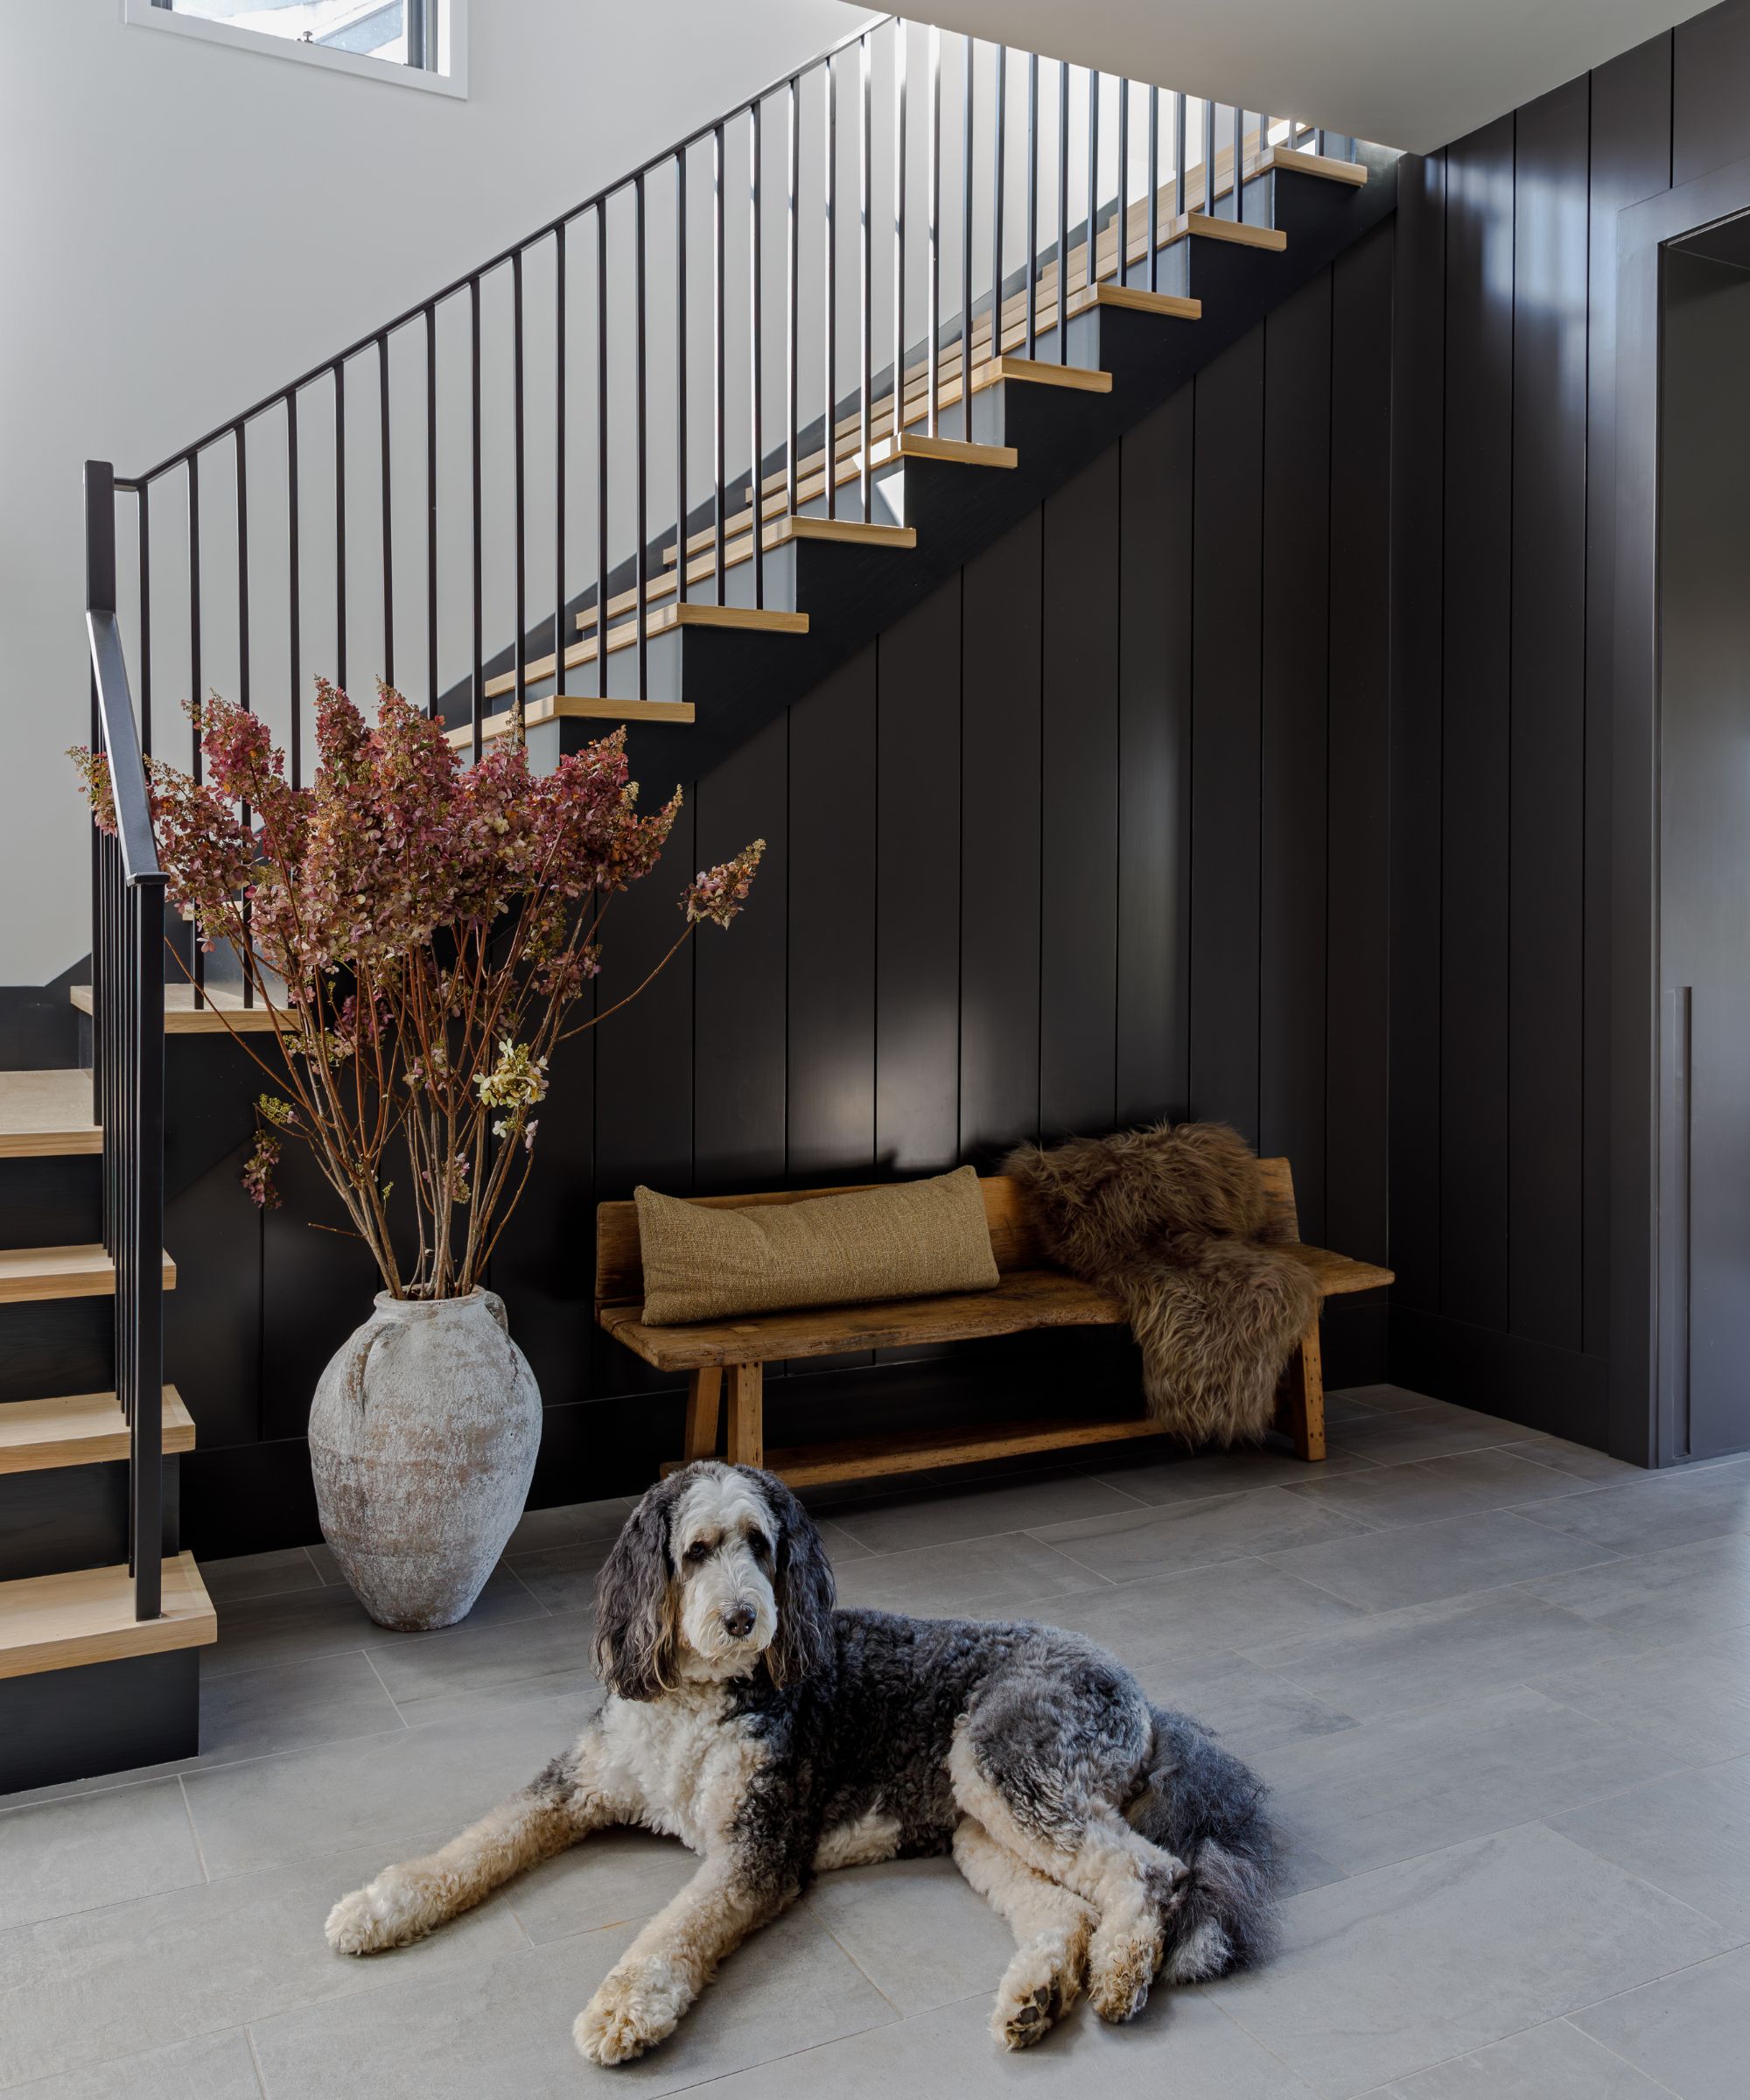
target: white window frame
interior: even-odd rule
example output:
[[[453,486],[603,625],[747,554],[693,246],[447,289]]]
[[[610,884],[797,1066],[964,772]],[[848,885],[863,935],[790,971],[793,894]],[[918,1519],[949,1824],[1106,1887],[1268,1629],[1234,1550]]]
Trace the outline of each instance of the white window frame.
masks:
[[[369,80],[459,99],[467,97],[467,0],[427,0],[437,10],[439,66],[435,71],[300,41],[155,6],[150,0],[123,0],[123,23]]]

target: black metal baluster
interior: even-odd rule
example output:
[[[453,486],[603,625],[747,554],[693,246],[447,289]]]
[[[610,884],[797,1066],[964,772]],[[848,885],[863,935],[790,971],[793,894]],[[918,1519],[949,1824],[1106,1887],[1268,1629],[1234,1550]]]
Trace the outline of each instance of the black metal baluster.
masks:
[[[648,626],[647,583],[648,534],[648,424],[647,235],[645,175],[640,170],[634,180],[634,236],[635,540],[634,573],[635,635],[635,693],[640,698],[648,696]],[[598,632],[606,649],[606,630],[598,620]]]
[[[1031,360],[1035,356],[1037,336],[1038,218],[1038,113],[1039,60],[1037,53],[1028,53],[1026,164],[1026,230],[1024,356]]]
[[[481,279],[478,273],[470,278],[472,532],[472,586],[471,746],[473,761],[478,763],[483,754],[484,670],[482,507]]]
[[[525,708],[528,667],[527,639],[525,376],[524,313],[522,253],[519,248],[512,256],[514,503],[514,704],[519,712]],[[564,686],[555,662],[555,691]]]
[[[302,734],[299,471],[297,391],[293,388],[285,396],[287,416],[288,563],[288,629],[290,693],[289,762],[291,785],[295,789],[302,787]]]
[[[1204,216],[1215,216],[1215,106],[1212,99],[1205,98],[1202,103],[1202,206]]]
[[[870,40],[866,33],[859,39],[860,106],[859,158],[860,265],[860,495],[864,522],[872,522],[872,77]]]
[[[607,200],[604,199],[597,205],[597,481],[595,634],[598,696],[606,697],[607,677],[607,607],[609,503],[608,354],[608,239]]]
[[[1055,290],[1059,362],[1067,362],[1067,315],[1068,284],[1068,200],[1069,91],[1069,61],[1058,60],[1059,86],[1057,126],[1056,235],[1057,258]]]
[[[974,220],[974,111],[975,39],[970,33],[962,38],[962,67],[960,332],[963,437],[971,438],[970,402],[973,356],[973,317],[971,250]]]
[[[379,373],[380,467],[383,626],[383,655],[382,677],[386,685],[395,686],[391,436],[388,335],[386,332],[377,339]]]
[[[938,435],[938,361],[940,331],[941,80],[940,29],[932,24],[928,31],[927,59],[929,96],[929,125],[927,144],[928,202],[927,228],[928,282],[927,285],[926,428],[932,438]]]
[[[140,733],[143,753],[150,756],[152,730],[149,481],[143,480],[136,488],[136,500],[139,612],[138,642],[140,674]]]
[[[1127,77],[1122,77],[1119,86],[1117,149],[1118,171],[1117,174],[1116,280],[1121,286],[1128,282],[1128,172],[1130,82]]]
[[[1243,216],[1244,143],[1246,110],[1236,105],[1234,111],[1234,136],[1232,172],[1234,217],[1236,223],[1242,222]]]
[[[345,444],[345,361],[340,358],[332,365],[335,396],[335,490],[336,541],[335,592],[336,606],[336,683],[344,690],[346,686],[346,533]]]
[[[1101,75],[1097,68],[1089,68],[1088,74],[1088,201],[1086,242],[1086,284],[1091,291],[1097,281],[1097,229],[1098,210],[1100,106]]]
[[[190,696],[197,709],[205,703],[202,687],[200,500],[200,457],[197,450],[186,454],[189,492],[188,528],[190,585]],[[206,1005],[204,952],[199,920],[191,925],[192,1004],[198,1011]],[[204,767],[199,719],[191,725],[192,752],[191,775],[198,784],[203,777]]]
[[[1158,290],[1159,202],[1159,163],[1158,159],[1159,89],[1151,85],[1149,97],[1147,159],[1146,235],[1148,252],[1148,287],[1152,292]],[[1182,212],[1183,102],[1180,97],[1180,172],[1174,192],[1173,207],[1175,218]]]
[[[724,347],[726,282],[724,234],[724,126],[721,122],[713,128],[712,200],[713,227],[713,365],[714,578],[717,604],[724,604],[726,542],[729,526],[725,486],[725,362]]]
[[[907,25],[902,18],[894,20],[894,204],[893,224],[894,332],[891,456],[899,458],[903,432],[905,384],[905,267],[907,126]]]
[[[825,60],[824,346],[824,409],[823,446],[826,513],[830,520],[836,518],[836,248],[837,73],[831,55]]]
[[[564,681],[566,587],[567,305],[567,251],[569,220],[555,228],[556,253],[555,485],[555,611],[553,625],[553,649],[555,692],[563,690]]]
[[[1181,92],[1175,98],[1173,220],[1181,231],[1185,230],[1189,213],[1188,189],[1188,104],[1186,96]]]
[[[244,713],[251,712],[247,458],[245,425],[241,420],[234,429],[238,583],[239,704]],[[242,1003],[245,1008],[254,1007],[254,984],[245,956],[239,958],[242,971]],[[241,905],[241,920],[245,950],[250,943],[251,907],[247,896]],[[246,828],[252,822],[249,805],[244,801],[240,808],[241,820]]]
[[[675,155],[676,218],[676,604],[685,604],[688,595],[688,364],[687,241],[687,157],[684,146]]]
[[[751,468],[750,481],[750,522],[754,607],[763,610],[763,559],[762,266],[760,172],[762,142],[761,105],[756,99],[749,109],[750,345]]]
[[[788,127],[787,223],[788,263],[786,382],[787,402],[787,510],[793,516],[799,509],[797,416],[798,412],[798,320],[799,229],[798,226],[799,145],[798,81],[794,75],[788,83],[787,106]]]
[[[426,634],[428,676],[428,715],[437,715],[440,693],[438,599],[438,440],[436,302],[424,307],[425,330],[426,444]]]
[[[1006,122],[1006,45],[999,44],[996,46],[994,89],[992,226],[992,278],[990,322],[987,355],[994,360],[1003,354],[1004,254],[1004,212],[1005,181]]]

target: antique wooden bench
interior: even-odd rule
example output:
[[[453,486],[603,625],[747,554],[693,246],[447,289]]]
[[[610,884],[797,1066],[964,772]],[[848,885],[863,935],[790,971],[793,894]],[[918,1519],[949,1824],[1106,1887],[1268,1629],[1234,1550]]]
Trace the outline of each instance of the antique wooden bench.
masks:
[[[980,1181],[1000,1282],[996,1290],[908,1300],[805,1309],[668,1327],[646,1326],[641,1320],[643,1284],[636,1205],[624,1200],[598,1206],[595,1298],[598,1324],[640,1358],[661,1370],[687,1375],[684,1454],[663,1470],[717,1452],[727,1371],[727,1455],[732,1462],[769,1466],[794,1487],[967,1463],[990,1458],[1134,1438],[1160,1432],[1147,1418],[1027,1419],[765,1451],[762,1413],[763,1364],[850,1351],[934,1344],[1054,1327],[1124,1324],[1124,1312],[1114,1298],[1045,1262],[1016,1183],[1003,1176]],[[1300,1242],[1288,1160],[1261,1161],[1274,1207],[1279,1244],[1316,1276],[1321,1298],[1373,1289],[1391,1282],[1391,1270]],[[1284,1370],[1277,1418],[1305,1460],[1325,1457],[1323,1388],[1318,1322],[1315,1319]],[[788,1202],[844,1190],[822,1189],[698,1199],[722,1208]]]

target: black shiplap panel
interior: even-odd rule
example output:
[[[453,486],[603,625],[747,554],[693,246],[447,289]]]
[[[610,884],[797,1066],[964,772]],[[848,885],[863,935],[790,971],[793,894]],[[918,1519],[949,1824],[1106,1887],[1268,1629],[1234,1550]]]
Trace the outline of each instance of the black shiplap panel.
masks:
[[[337,1270],[347,1285],[346,1323],[335,1335],[318,1320],[330,1354],[346,1333],[369,1317],[376,1272],[352,1240],[312,1246],[330,1237],[298,1224],[302,1242],[283,1230],[268,1232],[288,1211],[262,1215],[244,1192],[241,1176],[249,1147],[242,1144],[179,1192],[165,1207],[164,1242],[178,1267],[178,1287],[164,1299],[165,1377],[177,1385],[196,1423],[199,1440],[215,1447],[253,1440],[260,1432],[262,1405],[260,1356],[263,1306],[263,1252],[270,1244],[296,1264],[308,1257]],[[302,1159],[279,1177],[291,1211],[316,1171]],[[299,1368],[309,1379],[301,1404],[306,1411],[326,1353],[318,1360],[302,1357]],[[276,1406],[296,1416],[299,1398],[276,1376]],[[319,1183],[325,1221],[341,1214],[330,1191]]]
[[[1750,150],[1750,110],[1746,108],[1746,88],[1750,80],[1750,5],[1744,0],[1730,0],[1674,28],[1672,40],[1670,184],[1675,187],[1743,157]]]
[[[287,1141],[276,1178],[283,1206],[263,1214],[260,1237],[261,1341],[259,1420],[236,1431],[229,1424],[248,1417],[247,1382],[242,1396],[229,1395],[226,1383],[234,1372],[246,1381],[249,1368],[241,1355],[203,1354],[198,1334],[188,1337],[195,1358],[187,1367],[185,1394],[206,1447],[221,1448],[257,1437],[268,1439],[304,1438],[316,1383],[332,1354],[370,1315],[381,1281],[374,1262],[351,1228],[346,1211],[303,1144]],[[192,1265],[223,1262],[222,1276],[247,1291],[247,1278],[233,1271],[229,1252],[248,1233],[247,1214],[231,1236],[211,1222],[214,1211],[203,1203],[202,1254],[188,1234],[188,1252],[178,1252],[178,1221],[167,1212],[166,1233],[175,1254]],[[229,1222],[248,1209],[233,1167],[219,1173],[208,1200]],[[166,1364],[175,1382],[186,1384],[174,1315],[167,1320]],[[210,1410],[222,1410],[220,1427],[208,1428]]]
[[[1400,161],[1395,232],[1392,366],[1390,683],[1391,759],[1390,1261],[1396,1273],[1395,1299],[1434,1312],[1440,1302],[1440,1077],[1442,1060],[1440,943],[1443,622],[1446,158],[1438,155]]]
[[[1331,477],[1332,279],[1328,270],[1311,281],[1269,318],[1264,326],[1261,835],[1260,839],[1259,1150],[1290,1158],[1303,1237],[1322,1244],[1325,1234],[1326,1148],[1327,743]]]
[[[786,1170],[785,1139],[788,746],[788,718],[774,719],[698,784],[696,797],[697,862],[706,868],[728,858],[751,840],[762,836],[767,844],[747,906],[726,931],[706,924],[697,930],[689,963],[694,984],[695,1187],[699,1194],[736,1193],[780,1186]]]
[[[872,644],[790,710],[789,843],[790,900],[787,1141],[789,1175],[802,1183],[870,1179],[875,1165],[874,1102],[876,652]]]
[[[1329,816],[1326,899],[1326,1244],[1359,1258],[1386,1262],[1388,1256],[1388,985],[1390,846],[1390,519],[1380,493],[1390,486],[1393,229],[1387,225],[1368,234],[1334,265],[1331,418],[1331,524]]]
[[[1503,1330],[1508,1319],[1508,907],[1510,521],[1514,436],[1512,418],[1514,119],[1509,114],[1448,149],[1443,781],[1441,1311],[1479,1326]]]
[[[1120,449],[1114,445],[1045,504],[1043,578],[1040,1127],[1047,1135],[1108,1130],[1115,1116],[1117,888],[1118,577]]]
[[[875,1124],[876,1154],[882,1173],[921,1174],[944,1171],[956,1164],[959,1144],[961,620],[961,578],[957,573],[882,634],[877,645],[878,684]]]
[[[1036,1133],[1039,1106],[1040,770],[1040,593],[1042,514],[1036,510],[966,566],[963,573],[962,704],[960,1152],[986,1172],[1008,1146]]]
[[[1119,824],[1116,1124],[1126,1128],[1163,1116],[1183,1116],[1188,1093],[1189,848],[1192,592],[1193,391],[1184,387],[1124,439],[1120,539],[1118,812]]]
[[[1261,552],[1264,359],[1264,329],[1254,328],[1204,370],[1195,382],[1194,576],[1189,1114],[1197,1118],[1228,1122],[1255,1144],[1259,1134],[1259,880],[1261,755]]]
[[[1558,1348],[1581,1347],[1585,699],[1586,324],[1589,87],[1582,77],[1518,112],[1514,249],[1512,578],[1508,974],[1508,1328]]]
[[[1596,69],[1591,76],[1591,214],[1587,403],[1585,901],[1584,1004],[1585,1032],[1582,1252],[1584,1348],[1596,1357],[1606,1354],[1609,1340],[1610,1029],[1610,830],[1611,666],[1614,639],[1615,382],[1617,323],[1616,221],[1619,210],[1666,188],[1670,171],[1672,38],[1667,32]]]

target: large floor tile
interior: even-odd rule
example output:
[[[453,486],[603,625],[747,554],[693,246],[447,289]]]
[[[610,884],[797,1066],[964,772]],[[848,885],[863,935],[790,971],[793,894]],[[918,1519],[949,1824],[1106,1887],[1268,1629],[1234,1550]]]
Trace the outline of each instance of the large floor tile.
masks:
[[[169,1889],[198,1884],[205,1878],[179,1781],[168,1779],[11,1810],[0,1816],[0,1930]]]
[[[1318,1506],[1351,1515],[1382,1529],[1431,1522],[1548,1498],[1563,1491],[1580,1492],[1585,1485],[1498,1446],[1410,1463],[1362,1467],[1333,1475],[1320,1470],[1292,1485],[1295,1492]]]
[[[1503,1447],[1515,1455],[1592,1484],[1613,1484],[1646,1477],[1647,1469],[1614,1458],[1600,1450],[1554,1436],[1533,1433],[1510,1441]]]
[[[630,1513],[635,1498],[618,1497],[524,1512],[505,1550],[509,1555],[618,1536]]]
[[[1276,1746],[1261,1760],[1279,1810],[1320,1855],[1354,1874],[1620,1792],[1669,1766],[1652,1746],[1519,1686],[1511,1690],[1364,1724],[1337,1737],[1304,1738]]]
[[[1189,1713],[1214,1732],[1228,1748],[1244,1757],[1254,1757],[1281,1744],[1344,1732],[1355,1726],[1354,1718],[1327,1704],[1298,1685],[1229,1651],[1210,1650],[1131,1665],[1146,1694],[1157,1704]]]
[[[606,2073],[583,2062],[572,2047],[571,2023],[632,1936],[629,1928],[585,1934],[474,1967],[466,1977],[397,1988],[260,2022],[252,2027],[269,2100],[335,2100],[335,2067],[368,2064],[370,2100],[566,2100],[616,2089],[654,2095],[680,2090],[895,2020],[892,2009],[804,1907],[798,1907],[737,1950],[672,2037],[636,2062]],[[398,1953],[378,1958],[386,1966],[404,1958]]]
[[[999,2050],[989,2033],[990,2000],[981,1993],[896,2024],[741,2073],[713,2090],[716,2100],[989,2100],[1024,2092],[1030,2100],[1311,2100],[1310,2090],[1200,1992],[1156,1991],[1138,2020],[1120,2027],[1100,2022],[1083,2002],[1040,2045],[1018,2056]]]
[[[201,1562],[201,1577],[214,1604],[223,1606],[260,1596],[322,1587],[325,1580],[306,1549],[295,1548]]]
[[[414,1636],[378,1627],[345,1586],[330,1585],[319,1589],[245,1600],[228,1606],[220,1614],[219,1642],[203,1654],[203,1682],[235,1670],[405,1642]],[[503,1564],[493,1572],[465,1624],[506,1623],[541,1614],[544,1607]]]
[[[462,1702],[486,1698],[505,1687],[545,1684],[584,1692],[592,1683],[592,1647],[595,1620],[590,1612],[566,1612],[500,1625],[464,1626],[371,1649],[369,1662],[399,1711],[412,1726],[454,1712]]]
[[[532,1942],[538,1945],[580,1933],[628,1924],[654,1914],[690,1881],[700,1867],[699,1858],[678,1841],[640,1830],[615,1829],[593,1833],[570,1850],[522,1875],[506,1886],[505,1899]]]
[[[1265,1626],[1251,1640],[1237,1642],[1252,1659],[1303,1686],[1327,1703],[1360,1718],[1373,1718],[1546,1677],[1621,1656],[1618,1637],[1517,1590],[1509,1589],[1368,1615],[1349,1605],[1354,1619],[1333,1630],[1292,1640],[1272,1641]]]
[[[534,1550],[512,1552],[506,1564],[543,1609],[558,1614],[591,1609],[593,1606],[598,1576],[613,1546],[613,1536],[599,1536]]]
[[[401,1715],[362,1649],[203,1676],[200,1712],[200,1763],[213,1763],[254,1757],[393,1730],[402,1722]]]
[[[1669,2092],[1565,2020],[1556,2020],[1376,2090],[1367,2100],[1670,2100]]]
[[[1606,1558],[1604,1549],[1530,1522],[1508,1510],[1486,1510],[1459,1517],[1269,1553],[1274,1564],[1369,1611],[1387,1611],[1502,1587]]]
[[[869,1499],[841,1508],[832,1521],[835,1529],[878,1555],[956,1543],[1026,1530],[1032,1526],[1135,1509],[1136,1498],[1093,1477],[1071,1473],[1002,1477],[934,1496],[904,1495],[884,1501]]]
[[[262,2100],[248,2034],[241,2028],[136,2054],[131,2054],[13,2089],[19,2100]]]
[[[573,1740],[595,1705],[594,1694],[510,1689],[457,1718],[289,1754],[208,1768],[191,1774],[184,1783],[208,1872],[216,1879],[299,1858],[346,1844],[367,1845],[378,1854],[373,1870],[452,1836],[531,1779]]]
[[[1338,1449],[1320,1463],[1311,1464],[1296,1457],[1285,1441],[1262,1448],[1246,1447],[1145,1461],[1113,1457],[1098,1466],[1097,1476],[1136,1500],[1162,1505],[1253,1491],[1263,1488],[1298,1485],[1315,1478],[1333,1478],[1370,1470],[1368,1463],[1354,1453]]]
[[[1650,1782],[1594,1805],[1550,1818],[1561,1833],[1667,1892],[1750,1940],[1750,1754],[1728,1762]]]
[[[1568,1574],[1534,1579],[1524,1586],[1529,1592],[1599,1624],[1630,1636],[1637,1645],[1658,1645],[1731,1631],[1750,1624],[1750,1534],[1735,1533],[1690,1545],[1615,1559]]]
[[[1308,1892],[1287,1904],[1284,1949],[1274,1962],[1258,1972],[1212,1987],[1219,2003],[1320,2095],[1337,2100],[1432,2066],[1718,1952],[1730,1937],[1711,1922],[1539,1824],[1472,1841]]]
[[[1432,1396],[1395,1383],[1376,1384],[1338,1388],[1326,1395],[1327,1402],[1334,1396],[1348,1402],[1357,1404],[1373,1412],[1403,1412],[1440,1408],[1446,1405]]]
[[[807,1900],[815,1914],[892,2006],[906,2017],[978,1992],[993,1993],[1015,1950],[1012,1930],[964,1880],[950,1857],[898,1860],[825,1874],[814,1883]]]
[[[1750,1753],[1750,1628],[1726,1634],[1600,1661],[1588,1667],[1528,1676],[1550,1697],[1650,1742],[1676,1762],[1705,1766]]]
[[[1032,1534],[1108,1579],[1120,1582],[1214,1565],[1227,1561],[1278,1553],[1289,1547],[1329,1543],[1362,1535],[1364,1527],[1353,1518],[1320,1510],[1284,1489],[1268,1489],[1154,1507],[1136,1507],[1114,1514],[1040,1526]]]
[[[1743,2100],[1750,2057],[1750,1948],[1743,1948],[1669,1976],[1575,2015],[1575,2024],[1684,2100]]]
[[[1436,1402],[1381,1415],[1374,1421],[1346,1424],[1334,1439],[1345,1450],[1381,1466],[1431,1460],[1464,1451],[1499,1446],[1522,1432],[1517,1425],[1468,1410]]]
[[[333,1955],[325,1944],[321,1924],[335,1897],[373,1870],[372,1854],[354,1850],[265,1873],[242,1876],[89,1911],[0,1935],[0,2085],[46,2076],[228,2029],[298,2005],[378,1990],[386,1978],[379,1965]],[[494,1900],[397,1958],[412,1972],[450,1982],[475,1971],[494,1952],[526,1945],[516,1921]]]
[[[1103,1578],[1032,1536],[1019,1532],[995,1538],[858,1558],[836,1568],[839,1604],[931,1616],[992,1616],[991,1604],[1001,1599],[1005,1614],[1012,1601],[1026,1608],[1021,1615],[1049,1619],[1054,1600],[1106,1586]]]
[[[1644,1475],[1627,1482],[1527,1508],[1522,1514],[1536,1521],[1621,1555],[1655,1552],[1750,1530],[1750,1466],[1727,1465]]]
[[[1236,1651],[1295,1636],[1332,1632],[1362,1620],[1366,1614],[1332,1593],[1284,1572],[1264,1560],[1248,1558],[1178,1575],[1152,1578],[1053,1600],[1029,1615],[1088,1634],[1133,1665],[1218,1650]]]

